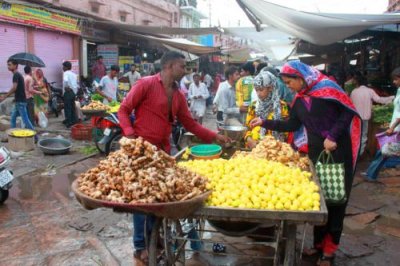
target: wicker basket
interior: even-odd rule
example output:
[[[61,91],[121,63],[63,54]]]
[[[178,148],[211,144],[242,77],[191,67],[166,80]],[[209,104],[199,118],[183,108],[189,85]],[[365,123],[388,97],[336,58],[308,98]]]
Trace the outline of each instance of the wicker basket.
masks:
[[[92,131],[93,127],[90,125],[78,124],[76,124],[71,127],[71,137],[76,140],[92,140]]]

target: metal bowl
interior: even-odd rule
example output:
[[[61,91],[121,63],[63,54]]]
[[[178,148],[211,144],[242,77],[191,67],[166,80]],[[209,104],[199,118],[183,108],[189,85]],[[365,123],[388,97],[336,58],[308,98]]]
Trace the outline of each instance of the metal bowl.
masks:
[[[235,141],[240,141],[244,137],[246,132],[248,129],[247,127],[243,126],[223,126],[219,127],[222,131],[224,135],[230,138]]]
[[[59,155],[68,153],[68,152],[72,146],[72,144],[69,140],[61,138],[46,138],[48,139],[43,139],[38,141],[38,147],[42,150],[44,154],[53,155]]]

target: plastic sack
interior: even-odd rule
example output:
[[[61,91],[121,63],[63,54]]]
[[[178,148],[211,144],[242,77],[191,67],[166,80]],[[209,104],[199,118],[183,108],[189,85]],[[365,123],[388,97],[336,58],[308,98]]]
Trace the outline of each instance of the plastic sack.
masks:
[[[400,142],[400,132],[395,131],[392,135],[387,135],[386,132],[383,132],[376,134],[376,138],[378,142],[379,146],[379,148],[381,148],[386,144],[392,142]]]
[[[40,111],[38,115],[38,121],[39,119],[38,123],[41,128],[47,128],[48,126],[48,119],[44,113],[43,111]]]

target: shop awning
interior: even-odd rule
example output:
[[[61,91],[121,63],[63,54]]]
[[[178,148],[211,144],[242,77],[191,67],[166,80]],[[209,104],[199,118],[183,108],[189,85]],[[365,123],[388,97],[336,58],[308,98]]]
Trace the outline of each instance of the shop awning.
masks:
[[[155,35],[201,35],[216,34],[220,34],[222,30],[217,27],[205,28],[178,28],[163,26],[146,26],[132,25],[114,22],[100,21],[96,21],[97,25],[105,27],[114,27],[118,29],[118,30],[135,32],[137,33]]]
[[[277,29],[269,26],[264,26],[261,32],[257,32],[255,28],[243,27],[223,28],[225,34],[240,37],[240,38],[250,40],[250,43],[246,44],[250,47],[253,48],[266,55],[271,62],[280,62],[286,60],[293,52],[296,46],[296,38]]]
[[[161,43],[161,44],[165,44],[178,49],[189,52],[190,53],[198,55],[220,52],[220,47],[215,47],[203,46],[194,42],[192,42],[186,39],[178,38],[163,38],[147,35],[126,31],[123,33],[128,36],[132,36],[146,39]]]
[[[379,25],[400,23],[400,14],[390,13],[375,15],[353,14],[338,14],[316,13],[300,11],[274,4],[264,0],[236,0],[248,16],[251,21],[255,24],[259,31],[262,24],[266,24],[274,27],[288,34],[317,45],[328,45],[360,32],[366,29]]]

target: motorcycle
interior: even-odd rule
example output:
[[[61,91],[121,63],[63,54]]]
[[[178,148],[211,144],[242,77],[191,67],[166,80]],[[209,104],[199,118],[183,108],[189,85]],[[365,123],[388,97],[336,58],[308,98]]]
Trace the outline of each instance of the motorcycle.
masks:
[[[9,189],[11,188],[14,177],[12,172],[6,168],[10,160],[11,156],[10,152],[4,147],[0,147],[0,205],[4,203],[7,199],[9,195]]]
[[[95,93],[96,89],[94,82],[92,83],[87,79],[83,79],[82,77],[82,83],[81,81],[80,86],[78,89],[76,97],[77,101],[79,101],[81,107],[82,107],[89,104],[91,101],[91,96]]]
[[[99,118],[96,122],[96,128],[99,130],[103,130],[103,135],[100,139],[95,141],[96,146],[99,151],[107,156],[111,152],[119,149],[119,141],[122,137],[122,130],[119,124],[119,121],[116,114],[110,114],[103,118]]]
[[[50,98],[48,102],[48,106],[50,111],[54,113],[57,118],[59,114],[64,107],[63,97],[63,93],[61,88],[58,88],[53,85],[57,82],[49,82],[48,85],[50,89]]]

